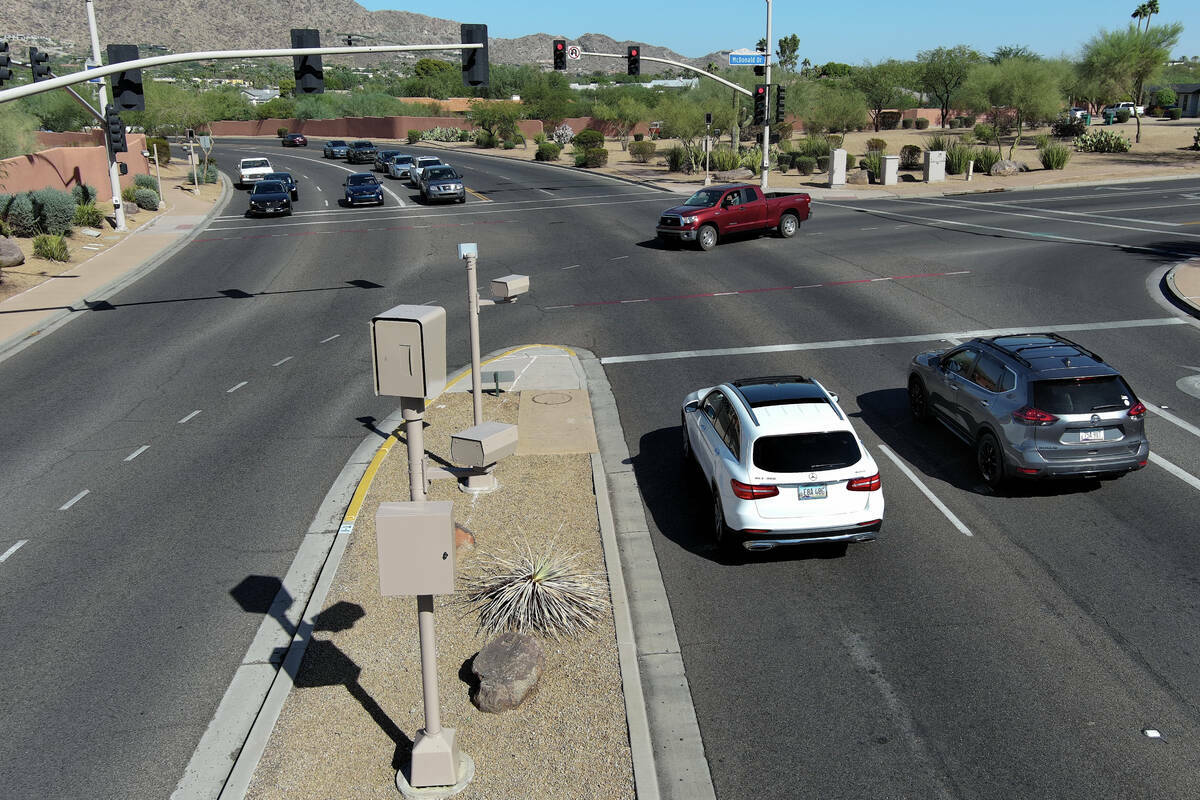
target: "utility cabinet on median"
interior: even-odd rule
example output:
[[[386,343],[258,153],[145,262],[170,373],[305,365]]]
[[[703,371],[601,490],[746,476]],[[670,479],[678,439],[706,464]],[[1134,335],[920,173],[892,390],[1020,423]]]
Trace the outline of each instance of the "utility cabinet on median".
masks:
[[[440,394],[446,384],[446,313],[444,308],[436,306],[398,305],[374,317],[371,323],[375,390],[377,395],[432,399]]]
[[[448,501],[425,501],[421,502],[381,502],[376,515],[376,524],[380,593],[384,596],[446,595],[454,593],[455,553],[453,503]]]

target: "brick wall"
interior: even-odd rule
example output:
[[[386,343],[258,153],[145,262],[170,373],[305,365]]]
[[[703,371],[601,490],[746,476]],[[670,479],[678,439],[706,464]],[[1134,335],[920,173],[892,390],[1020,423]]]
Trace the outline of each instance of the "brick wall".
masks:
[[[438,127],[451,127],[473,130],[474,126],[461,116],[427,117],[396,116],[386,117],[344,118],[324,120],[269,119],[246,121],[223,121],[211,123],[210,129],[214,136],[275,136],[279,128],[287,128],[288,132],[299,133],[312,137],[351,139],[406,139],[408,130],[428,130]],[[519,120],[518,127],[528,139],[542,132],[542,122],[535,120]]]

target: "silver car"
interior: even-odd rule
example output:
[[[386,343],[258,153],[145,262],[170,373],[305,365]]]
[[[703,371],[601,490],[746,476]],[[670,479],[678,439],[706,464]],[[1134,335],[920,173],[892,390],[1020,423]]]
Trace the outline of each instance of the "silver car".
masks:
[[[911,360],[908,387],[910,410],[918,420],[936,419],[974,448],[980,477],[994,489],[1009,479],[1116,476],[1145,467],[1150,451],[1144,428],[1145,408],[1121,374],[1096,354],[1057,334],[1034,333],[977,338],[949,350],[920,353]]]
[[[405,154],[398,154],[393,156],[387,167],[387,173],[392,178],[408,178],[409,168],[414,160],[413,156]]]

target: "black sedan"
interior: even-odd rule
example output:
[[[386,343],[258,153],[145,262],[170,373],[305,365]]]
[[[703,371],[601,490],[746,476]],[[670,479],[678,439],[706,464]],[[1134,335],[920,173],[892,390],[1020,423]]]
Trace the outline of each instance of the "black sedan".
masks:
[[[273,172],[263,175],[261,180],[266,181],[278,181],[282,183],[289,192],[291,200],[296,202],[299,198],[299,191],[297,182],[290,172]]]
[[[301,134],[295,133],[291,133],[284,136],[281,143],[283,147],[308,147],[308,141],[306,137]]]
[[[345,193],[344,199],[346,204],[351,206],[363,203],[370,203],[380,205],[384,205],[383,190],[380,181],[370,172],[351,174],[344,185]]]
[[[261,180],[255,184],[249,196],[248,216],[281,215],[292,215],[292,208],[289,189],[279,180]]]

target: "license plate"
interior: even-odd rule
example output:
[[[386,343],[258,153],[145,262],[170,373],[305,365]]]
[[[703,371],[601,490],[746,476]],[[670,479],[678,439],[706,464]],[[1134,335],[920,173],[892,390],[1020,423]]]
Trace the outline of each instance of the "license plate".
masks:
[[[1104,441],[1104,430],[1080,430],[1080,441]]]
[[[800,485],[798,488],[798,498],[801,500],[818,499],[823,499],[827,497],[827,488],[825,484],[813,484],[809,485]]]

